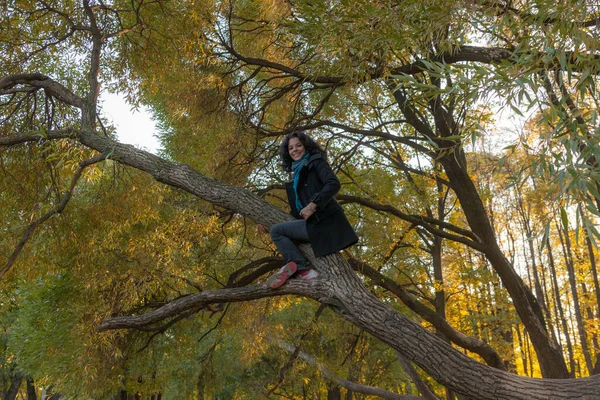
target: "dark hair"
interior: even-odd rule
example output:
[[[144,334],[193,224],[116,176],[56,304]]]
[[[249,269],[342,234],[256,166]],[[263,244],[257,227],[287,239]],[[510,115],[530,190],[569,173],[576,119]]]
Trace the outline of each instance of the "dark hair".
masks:
[[[281,164],[284,170],[291,173],[291,168],[293,160],[289,154],[288,146],[290,139],[294,137],[299,139],[305,148],[306,152],[312,155],[318,153],[322,154],[323,157],[326,161],[326,151],[314,140],[303,132],[299,131],[288,134],[283,140],[280,145],[280,150]]]

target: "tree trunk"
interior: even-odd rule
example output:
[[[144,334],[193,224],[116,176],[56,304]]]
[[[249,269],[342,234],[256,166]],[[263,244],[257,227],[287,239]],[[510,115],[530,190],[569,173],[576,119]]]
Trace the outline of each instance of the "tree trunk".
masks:
[[[332,385],[331,387],[328,387],[327,396],[327,400],[341,400],[341,390],[340,386],[336,385]]]
[[[19,392],[20,387],[23,379],[23,375],[17,371],[11,370],[11,378],[10,385],[8,390],[5,394],[3,400],[15,400]]]
[[[570,373],[571,378],[575,376],[575,364],[573,348],[567,323],[560,293],[560,288],[558,284],[556,269],[551,244],[549,238],[547,238],[546,247],[548,254],[549,264],[552,282],[553,292],[554,293],[555,305],[558,311],[558,315],[562,327],[563,335],[559,335],[559,337],[564,336],[566,342],[569,359]]]
[[[390,81],[389,86],[396,101],[408,123],[414,127],[416,131],[429,140],[435,141],[439,148],[445,150],[438,150],[437,158],[443,167],[452,188],[458,198],[471,230],[475,233],[486,246],[484,253],[504,284],[510,294],[515,308],[530,336],[540,364],[543,376],[551,378],[565,378],[570,377],[561,352],[548,334],[539,304],[533,295],[501,251],[488,217],[486,209],[476,188],[467,171],[466,158],[460,144],[453,140],[444,140],[439,137],[454,135],[453,129],[456,125],[452,115],[441,106],[441,99],[436,99],[432,113],[435,120],[435,129],[431,128],[428,123],[421,119],[418,112],[414,110],[409,98]],[[453,151],[446,151],[450,145]]]
[[[592,342],[592,349],[596,355],[597,360],[597,351],[599,347],[597,333],[593,330],[591,334],[592,336],[591,340]],[[594,314],[591,307],[588,305],[585,306],[587,321],[593,325],[594,319]],[[587,299],[589,295],[585,282],[581,282],[582,294]],[[589,371],[591,375],[594,368],[593,366]]]
[[[595,318],[600,321],[600,286],[594,252],[592,242],[588,232],[586,229],[585,236],[588,255],[590,264],[590,268],[592,273],[594,290],[596,301],[596,308]],[[593,370],[594,371],[598,368],[600,368],[600,348],[598,344],[597,334],[594,332],[594,350],[596,358],[596,364]],[[583,220],[584,216],[583,211],[583,207],[580,207],[580,214]]]
[[[522,194],[518,186],[515,188],[517,195],[517,206],[524,231],[526,235],[526,239],[528,246],[530,259],[536,297],[541,306],[547,321],[550,321],[550,314],[544,298],[544,293],[540,281],[537,267],[536,258],[533,229],[531,228],[529,214],[524,208]],[[553,337],[553,341],[556,343],[556,338]],[[553,329],[549,331],[553,333]]]
[[[571,293],[573,301],[573,309],[575,314],[576,322],[583,354],[584,356],[587,369],[587,376],[592,371],[593,366],[587,340],[587,335],[583,320],[577,287],[576,276],[574,269],[573,257],[569,232],[565,229],[564,233],[559,227],[559,237],[563,248],[564,260],[567,268]]]
[[[524,375],[529,376],[530,376],[528,366],[528,355],[522,335],[521,336],[520,326],[517,326],[516,328],[519,347],[521,355],[521,361]]]
[[[29,377],[26,378],[27,389],[26,400],[37,400],[37,395],[36,390],[34,384],[33,378]]]
[[[465,169],[457,161],[454,153],[451,157],[443,158],[443,164],[453,188],[459,199],[470,226],[474,233],[482,239],[488,247],[484,252],[508,291],[510,295],[516,310],[528,332],[538,357],[543,377],[564,378],[569,376],[562,354],[556,345],[548,334],[539,304],[531,292],[506,258],[499,247],[486,215],[486,211],[473,183]],[[462,162],[466,163],[463,157]]]

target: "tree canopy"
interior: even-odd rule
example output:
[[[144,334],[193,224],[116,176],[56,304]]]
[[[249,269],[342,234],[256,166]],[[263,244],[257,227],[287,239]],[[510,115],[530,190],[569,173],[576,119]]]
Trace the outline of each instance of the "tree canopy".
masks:
[[[3,397],[14,399],[24,379],[28,398],[35,398],[35,387],[66,397],[117,398],[136,394],[150,398],[262,398],[266,396],[355,398],[599,399],[600,289],[596,266],[600,188],[596,77],[599,73],[598,30],[600,11],[593,2],[428,0],[424,1],[322,0],[134,1],[8,1],[0,5],[0,205],[6,222],[0,227],[2,346],[0,369]],[[360,236],[360,244],[343,253],[315,259],[308,244],[301,247],[321,276],[313,281],[293,280],[273,291],[262,282],[283,263],[269,239],[255,229],[289,219],[278,152],[281,137],[301,129],[322,143],[343,186],[337,197]],[[101,91],[121,92],[133,105],[149,105],[159,125],[162,149],[158,155],[119,142],[98,101]],[[508,113],[519,117],[512,129],[502,122]]]

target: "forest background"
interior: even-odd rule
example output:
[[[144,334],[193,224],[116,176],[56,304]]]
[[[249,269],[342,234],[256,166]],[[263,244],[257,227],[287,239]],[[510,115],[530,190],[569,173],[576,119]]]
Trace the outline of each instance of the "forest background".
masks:
[[[7,0],[0,5],[0,209],[4,219],[0,227],[0,333],[0,389],[5,399],[47,396],[74,398],[206,398],[573,399],[599,399],[600,286],[596,267],[600,189],[597,75],[600,71],[598,4],[588,1],[362,0],[97,1]],[[269,239],[255,230],[258,223],[268,226],[289,218],[282,188],[288,177],[280,170],[277,147],[284,134],[305,129],[328,150],[329,160],[343,185],[338,197],[362,240],[348,252],[317,259],[303,246],[321,277],[312,281],[293,280],[277,290],[266,289],[263,279],[283,264]],[[123,92],[132,104],[149,106],[158,122],[163,150],[157,155],[118,142],[97,101],[102,91]],[[498,115],[521,115],[523,123],[509,131]]]

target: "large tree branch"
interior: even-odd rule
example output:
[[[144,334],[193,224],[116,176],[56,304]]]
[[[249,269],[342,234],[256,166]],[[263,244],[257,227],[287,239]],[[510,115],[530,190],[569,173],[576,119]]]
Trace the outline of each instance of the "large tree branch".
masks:
[[[84,107],[85,101],[79,96],[78,96],[61,84],[55,81],[49,77],[38,73],[32,74],[22,74],[10,75],[0,78],[0,95],[5,94],[3,91],[12,89],[19,84],[28,87],[32,87],[45,90],[50,94],[62,102],[73,106],[80,109]]]
[[[254,285],[243,287],[214,290],[208,290],[184,296],[168,303],[157,309],[145,314],[115,317],[108,319],[101,323],[97,330],[102,331],[116,329],[131,328],[143,330],[154,330],[153,326],[169,318],[175,318],[182,314],[198,312],[211,304],[249,301],[267,297],[281,296],[291,294],[319,299],[322,299],[327,291],[325,287],[316,280],[309,281],[297,279],[289,282],[277,290],[270,289],[264,284]]]
[[[509,60],[513,57],[513,52],[508,49],[499,47],[494,47],[472,46],[465,45],[457,47],[454,51],[438,53],[424,61],[431,62],[442,62],[446,65],[464,62],[477,62],[487,64],[491,64]],[[391,70],[391,75],[414,75],[428,69],[423,60],[420,59],[408,64],[400,66]]]
[[[176,300],[175,304],[170,303],[146,315],[127,317],[117,317],[102,324],[101,329],[135,326],[145,327],[191,309],[200,309],[213,302],[245,301],[262,297],[289,294],[311,297],[329,306],[340,315],[400,352],[408,359],[414,362],[436,380],[455,391],[475,399],[533,399],[532,392],[539,398],[571,399],[575,392],[582,399],[590,393],[597,393],[600,377],[570,380],[534,379],[521,377],[485,366],[450,347],[442,340],[380,301],[366,288],[351,270],[347,262],[339,254],[314,259],[309,244],[300,247],[321,275],[319,279],[311,281],[293,280],[277,290],[268,289],[265,285],[202,292]],[[161,182],[187,191],[210,202],[246,216],[264,225],[270,225],[290,218],[288,214],[265,202],[257,196],[246,190],[227,185],[204,176],[186,165],[175,164],[142,150],[90,132],[79,131],[77,136],[82,144],[101,152],[109,152],[112,158],[121,163],[147,172]],[[471,371],[479,377],[477,381],[465,378],[464,371]]]
[[[26,143],[47,140],[64,139],[72,137],[72,138],[76,138],[75,130],[70,128],[65,129],[55,130],[44,132],[21,134],[12,136],[0,137],[0,146],[7,147]]]
[[[384,73],[380,70],[374,70],[368,75],[372,79],[379,79],[391,75],[415,75],[429,69],[427,63],[438,62],[448,65],[469,62],[474,62],[486,64],[492,64],[510,61],[516,56],[511,49],[500,47],[490,47],[465,45],[457,47],[451,51],[441,52],[425,59],[419,59],[407,64],[398,66]],[[247,57],[239,53],[229,44],[223,40],[222,44],[229,54],[244,65],[267,69],[274,72],[280,72],[288,76],[294,77],[304,82],[331,85],[342,85],[346,81],[343,77],[310,75],[295,67],[291,67],[264,59],[260,58]],[[580,63],[577,59],[578,55],[574,52],[565,52],[567,62],[573,70],[578,71]],[[559,61],[551,56],[546,62],[545,69],[550,70],[560,66]],[[540,60],[545,60],[548,54],[540,52],[538,56]],[[594,54],[589,56],[594,60],[599,60],[600,56]]]

